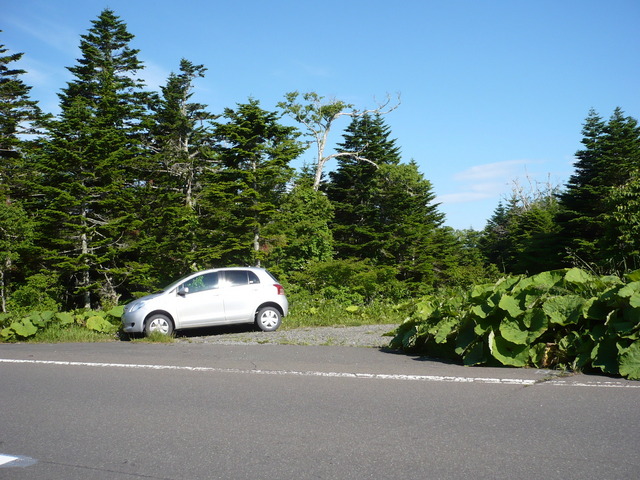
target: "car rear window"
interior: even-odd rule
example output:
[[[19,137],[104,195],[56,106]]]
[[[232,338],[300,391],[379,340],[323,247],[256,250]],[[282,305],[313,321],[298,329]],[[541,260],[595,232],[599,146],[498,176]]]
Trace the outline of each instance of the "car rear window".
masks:
[[[258,276],[254,272],[250,271],[244,271],[240,270],[238,271],[233,270],[225,272],[225,276],[226,280],[228,286],[240,286],[260,283]]]

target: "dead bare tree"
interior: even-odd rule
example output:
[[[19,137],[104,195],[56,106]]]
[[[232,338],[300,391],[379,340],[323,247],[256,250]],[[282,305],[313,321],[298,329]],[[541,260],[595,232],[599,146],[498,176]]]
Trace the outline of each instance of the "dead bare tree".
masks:
[[[336,99],[328,100],[314,92],[301,94],[295,91],[285,94],[285,101],[278,103],[278,107],[295,120],[304,126],[307,135],[311,137],[310,143],[316,145],[317,151],[313,189],[318,190],[326,163],[332,159],[343,156],[349,156],[361,161],[365,161],[374,165],[376,164],[362,155],[362,150],[349,152],[339,152],[326,155],[325,151],[331,129],[335,121],[342,117],[349,117],[354,118],[369,114],[386,114],[396,109],[400,104],[400,95],[397,96],[397,101],[393,103],[391,96],[387,95],[385,101],[379,104],[373,109],[358,110],[352,105]]]

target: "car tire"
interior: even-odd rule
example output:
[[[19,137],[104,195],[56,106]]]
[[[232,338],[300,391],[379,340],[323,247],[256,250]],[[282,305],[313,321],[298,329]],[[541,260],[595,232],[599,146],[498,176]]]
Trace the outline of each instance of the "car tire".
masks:
[[[258,312],[256,316],[256,324],[259,329],[263,331],[268,332],[277,330],[281,323],[281,315],[280,311],[276,308],[272,307],[262,307]]]
[[[172,335],[174,328],[172,320],[167,316],[163,314],[152,314],[147,320],[145,324],[145,329],[144,329],[146,336],[150,336],[153,332],[157,332],[161,333],[165,335]]]

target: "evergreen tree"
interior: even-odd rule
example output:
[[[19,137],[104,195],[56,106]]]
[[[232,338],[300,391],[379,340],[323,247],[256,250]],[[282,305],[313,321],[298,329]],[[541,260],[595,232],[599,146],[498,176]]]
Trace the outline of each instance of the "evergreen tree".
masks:
[[[396,266],[399,270],[399,279],[418,287],[424,284],[432,285],[441,279],[442,266],[447,258],[441,242],[446,239],[441,235],[441,227],[445,216],[438,210],[438,204],[434,203],[435,195],[430,181],[426,180],[420,172],[416,163],[412,162],[398,165],[388,164],[380,167],[376,184],[378,209],[383,239],[380,243],[380,251],[376,263]]]
[[[483,234],[478,243],[480,250],[490,263],[496,266],[500,271],[505,273],[510,271],[510,266],[513,262],[512,253],[510,247],[510,241],[509,234],[512,217],[510,214],[511,209],[501,201],[498,205],[489,219],[483,231]]]
[[[370,161],[365,162],[347,155],[338,157],[338,169],[330,174],[331,181],[326,187],[327,194],[335,209],[335,218],[331,225],[336,243],[336,251],[338,258],[346,259],[351,258],[371,261],[376,265],[392,266],[397,269],[399,279],[417,285],[422,283],[433,284],[438,276],[436,270],[439,235],[436,234],[444,218],[434,203],[435,196],[430,182],[421,175],[415,162],[404,164],[400,162],[400,153],[394,139],[390,139],[390,130],[384,123],[380,115],[363,115],[352,120],[344,135],[344,142],[338,145],[340,151],[358,151]]]
[[[613,270],[622,272],[640,269],[640,170],[637,170],[630,180],[623,185],[614,188],[608,200],[608,213],[605,218],[606,232],[604,240],[607,250],[606,255],[613,263]]]
[[[268,248],[262,234],[264,227],[271,222],[282,200],[294,172],[289,164],[302,150],[301,144],[296,140],[298,133],[295,128],[279,124],[279,114],[261,109],[257,100],[250,99],[247,104],[238,104],[236,110],[228,108],[223,112],[226,123],[218,122],[215,127],[217,161],[220,165],[220,169],[208,175],[201,205],[202,234],[201,263],[246,264],[260,265],[264,252]]]
[[[329,174],[330,180],[325,189],[334,207],[334,219],[332,223],[332,230],[336,245],[337,255],[342,258],[375,259],[381,252],[380,248],[384,237],[383,226],[384,220],[380,213],[378,184],[380,176],[379,168],[383,165],[398,165],[400,161],[400,150],[395,144],[395,139],[389,139],[390,130],[380,115],[365,115],[352,120],[345,131],[343,142],[338,144],[339,151],[358,151],[371,162],[364,162],[352,156],[338,156],[338,168]]]
[[[19,187],[21,178],[24,176],[25,172],[22,166],[24,154],[30,144],[29,137],[40,133],[39,129],[46,117],[41,111],[37,103],[29,98],[31,87],[25,84],[20,78],[27,71],[11,66],[22,58],[23,53],[9,54],[4,45],[0,45],[0,185],[2,189],[2,195],[10,195],[14,189]]]
[[[587,118],[582,132],[584,148],[576,153],[577,160],[575,164],[576,172],[570,177],[566,190],[560,197],[562,210],[558,217],[565,246],[573,257],[596,267],[605,268],[610,259],[606,258],[609,250],[604,242],[607,231],[606,219],[610,204],[608,200],[614,189],[627,183],[640,166],[640,130],[635,119],[625,116],[621,109],[617,108],[607,123],[603,122],[601,118],[592,110]]]
[[[140,182],[131,173],[141,153],[140,144],[141,126],[145,113],[146,96],[142,91],[142,82],[134,77],[143,66],[137,57],[138,51],[128,46],[133,36],[112,10],[104,9],[86,35],[81,36],[80,48],[82,55],[76,66],[68,68],[75,77],[60,94],[61,115],[49,125],[49,140],[45,143],[39,164],[41,181],[37,207],[40,215],[39,239],[47,264],[61,273],[68,291],[74,292],[67,305],[87,308],[99,304],[105,305],[117,303],[119,295],[117,289],[120,282],[139,267],[127,259],[127,253],[136,242],[136,191]]]
[[[558,227],[555,221],[558,210],[557,190],[548,185],[545,189],[532,192],[525,192],[521,189],[516,189],[506,205],[500,202],[482,233],[478,243],[479,248],[488,261],[504,273],[517,274],[533,274],[562,267],[558,244]]]
[[[31,88],[20,79],[26,72],[11,65],[23,58],[23,53],[9,54],[4,45],[0,45],[0,288],[1,312],[7,311],[7,300],[12,289],[12,278],[19,281],[24,279],[29,273],[25,265],[27,257],[26,250],[31,247],[34,227],[32,218],[23,208],[22,203],[31,192],[28,186],[33,173],[29,167],[30,154],[36,141],[33,135],[39,135],[43,122],[48,118],[42,112],[35,101],[31,100],[29,96]]]
[[[170,75],[165,86],[161,88],[162,95],[153,102],[148,134],[145,143],[148,153],[144,161],[138,164],[140,211],[142,220],[141,233],[145,240],[140,243],[140,255],[146,263],[153,266],[154,275],[146,278],[153,283],[159,281],[163,283],[192,269],[198,243],[197,239],[198,221],[198,198],[206,171],[214,169],[212,145],[213,141],[212,122],[215,116],[208,112],[205,105],[191,101],[195,79],[204,77],[206,69],[203,65],[196,65],[182,58],[179,73]],[[140,288],[151,288],[151,285],[139,284]]]

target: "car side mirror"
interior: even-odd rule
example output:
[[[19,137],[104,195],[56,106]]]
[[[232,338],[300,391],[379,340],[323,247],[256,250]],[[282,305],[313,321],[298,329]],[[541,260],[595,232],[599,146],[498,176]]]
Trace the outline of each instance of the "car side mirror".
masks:
[[[177,291],[177,294],[184,297],[185,295],[189,293],[189,288],[187,287],[180,286]]]

